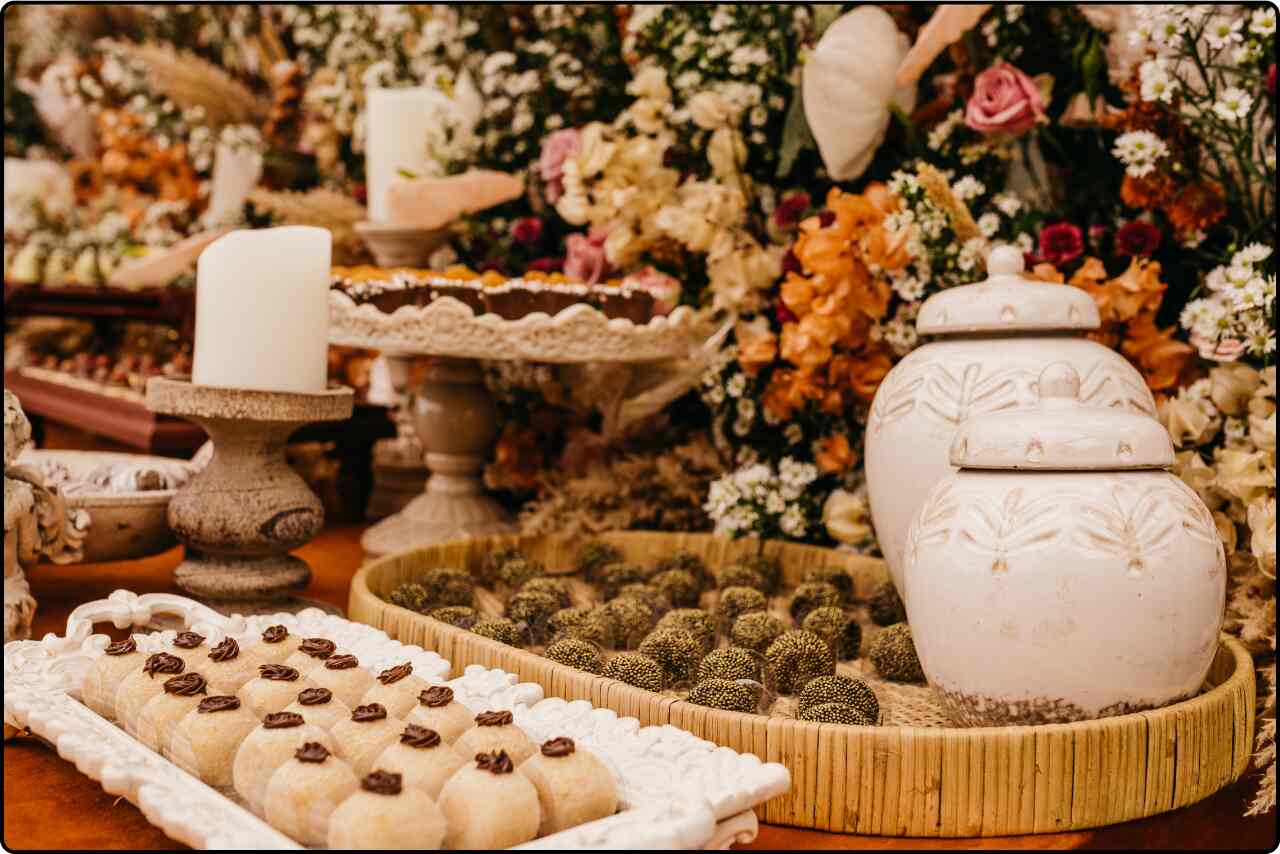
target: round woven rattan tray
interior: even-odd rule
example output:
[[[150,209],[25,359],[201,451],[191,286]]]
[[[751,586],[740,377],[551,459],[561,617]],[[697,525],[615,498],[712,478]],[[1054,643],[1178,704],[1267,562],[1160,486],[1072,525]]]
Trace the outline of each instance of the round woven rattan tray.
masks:
[[[887,698],[900,714],[885,714],[885,726],[862,727],[802,722],[782,713],[759,715],[714,710],[572,669],[391,604],[380,597],[433,567],[476,568],[494,548],[515,545],[552,568],[570,566],[579,541],[564,538],[506,536],[442,544],[384,558],[362,567],[352,581],[349,618],[380,628],[396,639],[438,651],[459,674],[469,664],[501,668],[542,685],[549,696],[586,700],[638,719],[642,725],[672,724],[716,743],[784,764],[792,773],[792,790],[757,809],[765,822],[848,833],[922,837],[973,837],[1055,832],[1107,825],[1152,815],[1197,802],[1238,778],[1248,765],[1254,721],[1255,685],[1251,659],[1236,641],[1225,635],[1201,695],[1162,709],[1073,724],[967,729],[942,726],[930,714],[926,688]],[[781,558],[785,584],[796,585],[809,567],[840,565],[854,577],[856,595],[863,599],[888,575],[881,561],[822,548],[773,542],[732,541],[710,535],[625,532],[602,536],[641,564],[681,548],[691,550],[713,567],[762,550]],[[903,718],[921,720],[923,725],[898,725]]]

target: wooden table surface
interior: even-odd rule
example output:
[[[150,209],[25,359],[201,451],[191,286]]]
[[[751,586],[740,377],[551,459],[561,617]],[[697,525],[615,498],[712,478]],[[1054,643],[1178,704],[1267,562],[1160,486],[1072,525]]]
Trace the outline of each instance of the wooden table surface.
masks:
[[[39,741],[20,737],[5,742],[3,758],[4,788],[4,844],[7,849],[173,849],[177,844],[147,823],[133,804],[110,795]],[[1199,804],[1168,814],[1098,830],[1050,835],[963,840],[924,840],[850,836],[763,825],[751,849],[847,849],[898,850],[935,849],[1235,849],[1274,850],[1277,838],[1274,816],[1243,818],[1243,809],[1256,783],[1248,777]],[[139,593],[172,590],[171,571],[180,558],[180,548],[162,555],[134,562],[68,567],[42,566],[32,573],[31,584],[39,605],[35,620],[35,636],[63,632],[69,611],[83,602],[105,597],[115,589],[126,588]],[[315,577],[304,595],[346,607],[349,580],[363,559],[358,539],[363,527],[330,528],[297,553],[311,563]]]

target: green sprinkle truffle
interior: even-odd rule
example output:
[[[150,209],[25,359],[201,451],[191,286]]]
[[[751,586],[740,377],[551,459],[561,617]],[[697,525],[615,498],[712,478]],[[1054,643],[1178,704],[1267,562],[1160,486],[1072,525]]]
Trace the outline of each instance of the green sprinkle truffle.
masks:
[[[789,611],[792,617],[797,623],[801,623],[810,611],[822,607],[839,607],[842,603],[842,597],[839,591],[831,585],[824,582],[810,582],[799,585],[793,592],[789,606]]]
[[[810,611],[803,621],[802,628],[818,635],[826,642],[838,660],[848,660],[858,657],[861,640],[861,627],[858,622],[839,608],[831,607],[821,607]]]
[[[470,629],[478,621],[479,616],[474,608],[465,606],[447,606],[432,610],[428,615],[435,619],[461,629]]]
[[[572,598],[569,586],[563,579],[548,577],[535,577],[524,583],[519,592],[530,592],[545,593],[552,596],[556,599],[559,608],[569,608],[572,604]]]
[[[537,634],[543,633],[547,630],[550,617],[560,608],[555,598],[548,594],[536,592],[518,592],[507,600],[504,616],[516,623],[526,623]]]
[[[661,666],[669,683],[683,682],[691,679],[703,654],[701,644],[688,632],[675,629],[662,629],[651,632],[643,639],[638,648],[640,653],[651,658]]]
[[[738,647],[728,647],[714,650],[705,656],[699,666],[698,673],[698,681],[716,678],[735,680],[740,679],[760,681],[760,662],[751,651]]]
[[[778,637],[766,650],[765,657],[773,669],[777,683],[777,690],[781,693],[790,694],[800,689],[814,678],[833,674],[835,670],[835,659],[826,643],[817,634],[802,630],[791,630]]]
[[[597,647],[590,643],[576,638],[565,638],[555,641],[547,646],[544,653],[545,657],[562,664],[578,670],[594,674],[600,674],[603,667],[603,659]]]
[[[887,580],[877,586],[869,602],[869,608],[871,619],[876,625],[885,626],[906,621],[906,614],[905,607],[892,581]]]
[[[720,589],[738,586],[747,587],[764,591],[769,587],[767,579],[759,572],[743,564],[733,564],[717,569],[714,574],[716,587]]]
[[[758,554],[740,560],[739,563],[747,568],[756,572],[766,580],[767,586],[764,592],[770,594],[777,589],[781,580],[781,568],[780,561],[775,557]]]
[[[523,647],[523,639],[521,631],[511,620],[502,618],[478,621],[471,629],[472,633],[518,648]]]
[[[868,652],[868,657],[882,677],[890,681],[903,682],[917,682],[924,681],[925,677],[914,646],[911,629],[907,623],[899,622],[883,629],[872,638]]]
[[[829,703],[836,703],[854,707],[873,723],[878,721],[880,712],[878,701],[873,691],[863,680],[838,674],[814,678],[804,686],[798,697],[798,704],[801,714],[813,707]]]
[[[510,561],[524,558],[523,554],[516,546],[506,546],[494,550],[486,555],[481,564],[480,576],[490,583],[497,581],[498,572],[504,564]]]
[[[654,625],[657,613],[645,603],[635,598],[627,597],[614,599],[600,606],[600,612],[611,627],[615,646],[626,649],[634,646]]]
[[[824,723],[851,725],[874,725],[874,721],[870,720],[865,714],[855,707],[836,702],[828,702],[809,708],[800,714],[800,720]]]
[[[607,565],[599,570],[597,582],[605,598],[610,599],[615,598],[622,587],[634,583],[645,583],[648,579],[648,575],[643,568],[637,565],[619,562]]]
[[[621,681],[630,685],[654,692],[662,691],[664,674],[662,668],[657,662],[645,655],[634,652],[625,652],[616,655],[605,663],[602,672],[603,676]]]
[[[668,596],[673,606],[681,608],[694,608],[698,606],[702,587],[698,577],[685,569],[671,569],[660,572],[652,577],[650,584],[663,593]]]
[[[751,686],[740,684],[729,679],[712,678],[701,681],[692,688],[687,697],[690,703],[712,708],[747,713],[756,712],[757,696]]]
[[[699,580],[707,576],[707,567],[702,558],[692,552],[685,550],[680,550],[662,558],[656,563],[653,571],[654,575],[673,570],[681,570],[689,573]]]
[[[499,566],[495,574],[495,581],[499,582],[512,589],[519,590],[532,579],[540,577],[545,574],[545,567],[538,561],[522,557],[514,557]]]
[[[574,571],[583,574],[590,580],[595,581],[600,570],[607,565],[620,562],[624,559],[623,553],[615,547],[601,540],[593,540],[584,544],[578,551],[574,560]]]
[[[844,601],[848,601],[852,598],[854,590],[853,578],[843,568],[831,566],[822,566],[809,569],[804,576],[804,583],[826,583],[836,588],[840,593]]]
[[[471,606],[473,602],[474,581],[468,573],[452,568],[439,568],[428,571],[423,577],[422,583],[427,592],[429,604],[433,607],[462,606]]]
[[[698,641],[704,652],[710,651],[715,645],[716,637],[716,627],[712,615],[706,611],[694,608],[682,608],[673,610],[663,615],[657,624],[657,629],[674,629],[688,632]]]
[[[730,630],[730,641],[735,645],[762,653],[780,636],[786,631],[786,627],[779,618],[764,612],[752,612],[740,616],[734,621]]]
[[[399,584],[388,596],[390,602],[401,607],[420,612],[427,606],[429,601],[426,588],[421,584],[410,582]]]
[[[719,598],[716,608],[717,617],[723,625],[730,626],[742,614],[766,610],[767,600],[763,593],[755,589],[744,587],[730,587],[720,591]]]
[[[609,621],[603,618],[593,607],[571,607],[561,609],[552,614],[548,621],[548,631],[552,640],[571,637],[594,643],[602,647],[610,647],[614,641]]]
[[[670,609],[672,604],[668,596],[664,593],[648,583],[634,582],[622,587],[615,598],[635,598],[648,606],[656,613],[662,613]]]

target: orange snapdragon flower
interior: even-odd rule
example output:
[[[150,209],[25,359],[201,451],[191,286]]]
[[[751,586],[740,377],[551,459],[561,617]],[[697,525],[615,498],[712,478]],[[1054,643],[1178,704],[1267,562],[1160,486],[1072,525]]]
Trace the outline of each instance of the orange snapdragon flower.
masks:
[[[818,441],[815,456],[815,462],[819,470],[826,474],[841,474],[856,462],[856,456],[845,434],[834,434]]]

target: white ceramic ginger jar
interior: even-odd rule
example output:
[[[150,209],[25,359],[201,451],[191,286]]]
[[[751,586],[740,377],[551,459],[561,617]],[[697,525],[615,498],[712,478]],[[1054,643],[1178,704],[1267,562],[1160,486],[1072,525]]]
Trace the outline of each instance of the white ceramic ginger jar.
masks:
[[[908,615],[917,652],[929,682],[953,722],[967,726],[1053,723],[1096,718],[1158,707],[1196,694],[1217,650],[1225,598],[1225,556],[1212,516],[1195,492],[1166,470],[1174,461],[1167,431],[1155,420],[1118,409],[1087,406],[1080,400],[1081,378],[1066,362],[1046,367],[1038,381],[1040,403],[1035,409],[982,415],[964,422],[954,440],[949,460],[960,469],[935,486],[910,527],[904,552]]]
[[[1016,247],[1002,246],[991,251],[987,263],[990,276],[985,282],[944,290],[925,301],[917,318],[917,332],[937,339],[909,353],[886,375],[873,400],[866,430],[865,461],[872,520],[889,572],[904,602],[912,595],[903,580],[902,552],[908,526],[926,496],[939,481],[952,472],[947,452],[959,422],[976,415],[1035,406],[1035,379],[1044,367],[1059,360],[1069,363],[1081,376],[1083,401],[1155,417],[1155,403],[1140,373],[1120,354],[1083,336],[1101,325],[1097,307],[1087,292],[1071,286],[1040,282],[1025,277],[1023,255]]]

